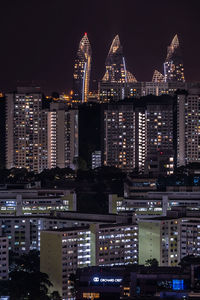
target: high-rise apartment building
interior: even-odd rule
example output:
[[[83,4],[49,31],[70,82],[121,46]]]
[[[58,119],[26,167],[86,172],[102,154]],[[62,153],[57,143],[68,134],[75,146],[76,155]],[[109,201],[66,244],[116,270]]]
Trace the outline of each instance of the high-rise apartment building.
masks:
[[[157,151],[168,150],[172,150],[173,152],[173,102],[171,101],[167,101],[169,102],[164,105],[163,103],[157,103],[147,104],[146,108],[147,114],[147,155],[151,155],[152,153],[156,153]]]
[[[136,167],[136,161],[135,157],[136,149],[136,140],[135,136],[136,128],[136,114],[134,108],[132,104],[128,105],[119,105],[109,105],[104,109],[103,114],[104,133],[103,148],[103,162],[105,166],[114,166],[123,170],[130,172]]]
[[[156,98],[155,101],[150,102],[146,104],[146,122],[147,126],[146,133],[147,131],[146,140],[146,171],[156,175],[165,173],[169,175],[173,173],[174,165],[174,145],[175,141],[174,128],[174,100],[171,98],[160,98],[163,99],[159,102]]]
[[[86,102],[87,102],[88,98],[89,90],[90,77],[91,65],[91,59],[92,53],[90,43],[86,32],[85,34],[81,40],[79,46],[75,61],[73,79],[73,101],[81,103]]]
[[[88,266],[96,264],[92,259],[92,253],[95,246],[95,242],[93,240],[93,236],[91,232],[89,226],[79,228],[81,227],[60,230],[54,231],[45,231],[41,233],[40,262],[40,271],[48,274],[51,282],[53,283],[53,289],[57,290],[63,299],[74,299],[73,294],[70,287],[69,280],[69,275],[74,273],[79,268]]]
[[[126,65],[125,58],[123,55],[123,51],[121,43],[118,35],[116,35],[113,41],[108,54],[106,61],[106,71],[104,76],[102,80],[103,82],[118,83],[125,83],[136,82],[136,79],[133,74],[130,73],[127,69]]]
[[[6,167],[9,169],[13,167],[20,168],[25,168],[29,171],[33,171],[39,173],[45,169],[58,167],[62,168],[69,167],[74,168],[74,159],[78,157],[78,111],[73,109],[69,109],[65,103],[51,103],[50,109],[42,110],[42,94],[38,88],[18,88],[16,93],[6,94]]]
[[[200,89],[192,89],[187,93],[182,93],[177,96],[177,165],[179,166],[194,162],[200,162]]]
[[[172,174],[174,166],[174,114],[174,106],[173,99],[168,97],[162,97],[158,99],[154,96],[149,98],[144,98],[139,101],[105,105],[103,111],[103,117],[104,139],[102,143],[103,147],[103,163],[107,166],[114,166],[130,173],[135,168],[137,168],[141,171],[166,174]]]
[[[17,89],[15,93],[6,94],[6,168],[10,169],[11,167],[21,168],[25,168],[29,171],[40,172],[47,167],[47,112],[42,109],[42,95],[39,88],[22,88]]]
[[[137,264],[138,260],[138,226],[135,224],[108,224],[102,225],[96,224],[92,224],[88,226],[77,227],[60,230],[45,231],[41,232],[41,252],[40,266],[41,272],[47,273],[56,290],[58,290],[63,299],[72,299],[74,298],[72,287],[70,284],[70,275],[75,273],[78,268],[82,268],[88,266],[111,266],[120,265]]]
[[[180,49],[179,40],[177,35],[175,35],[172,41],[170,46],[168,47],[166,61],[165,59],[164,66],[164,72],[165,82],[171,82],[169,81],[176,82],[176,81],[185,82],[183,61]]]
[[[173,100],[168,98],[166,102],[164,98],[160,101],[156,101],[152,103],[148,102],[146,106],[147,126],[147,156],[158,151],[164,151],[169,150],[173,151]]]
[[[69,168],[74,168],[74,161],[78,156],[78,110],[68,109],[65,103],[52,103],[50,106],[50,110],[48,113],[48,168],[53,168],[57,167],[62,168],[71,167]]]

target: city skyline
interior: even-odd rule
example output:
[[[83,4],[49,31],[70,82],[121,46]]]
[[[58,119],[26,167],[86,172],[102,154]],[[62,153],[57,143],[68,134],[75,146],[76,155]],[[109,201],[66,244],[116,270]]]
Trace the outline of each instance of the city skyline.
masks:
[[[121,44],[119,34],[115,35],[113,39],[107,57],[106,55],[105,64],[106,70],[102,78],[96,79],[92,78],[91,71],[93,63],[95,60],[94,58],[92,62],[92,48],[90,42],[88,38],[88,34],[89,33],[85,32],[82,37],[79,43],[78,50],[75,55],[74,64],[72,75],[72,82],[71,86],[68,90],[73,91],[74,99],[83,102],[87,102],[87,98],[90,90],[95,89],[91,87],[91,82],[96,82],[96,88],[97,86],[97,82],[103,81],[101,82],[122,83],[130,83],[137,82],[136,78],[131,72],[127,70],[127,63],[123,51],[123,47]],[[183,79],[177,79],[172,80],[166,76],[165,77],[166,62],[171,59],[176,58],[177,54],[176,52],[178,51],[178,59],[181,59],[181,64],[183,60],[181,50],[181,46],[179,42],[178,36],[176,33],[167,49],[167,54],[166,58],[158,69],[162,71],[161,72],[156,69],[152,73],[153,75],[151,80],[139,80],[139,82],[154,82],[185,81],[184,75],[185,71],[183,65],[181,65],[183,69],[182,73]],[[31,85],[36,86],[40,85],[38,80],[32,80],[28,81],[17,81],[16,86],[27,86]],[[120,78],[116,79],[116,74],[120,69]],[[79,62],[82,64],[80,70],[76,70]],[[75,89],[79,89],[78,85],[81,85],[80,91],[76,93]],[[77,75],[79,71],[87,76]],[[173,73],[173,68],[169,68],[168,72]],[[80,80],[79,84],[77,85],[77,78]],[[112,64],[116,63],[113,69]],[[177,45],[173,46],[174,42]],[[169,50],[173,48],[173,51]]]
[[[200,299],[200,82],[199,1],[175,0],[132,1],[100,0],[69,1],[63,0],[21,0],[17,1],[1,1],[0,34],[1,38],[0,73],[0,299],[21,300],[91,300],[176,299]]]
[[[151,81],[153,70],[157,69],[162,74],[162,65],[166,55],[166,49],[176,32],[180,38],[180,43],[183,49],[184,64],[188,81],[200,81],[198,54],[200,50],[200,46],[197,38],[199,25],[198,14],[198,4],[194,3],[192,7],[188,7],[187,1],[175,2],[170,0],[164,10],[161,2],[147,3],[143,1],[132,3],[127,1],[126,5],[117,3],[113,6],[113,1],[107,2],[101,2],[97,11],[91,1],[87,1],[76,8],[74,3],[66,4],[63,0],[56,4],[52,2],[48,3],[30,2],[28,6],[25,1],[11,5],[7,3],[2,4],[1,30],[2,44],[1,51],[2,57],[10,59],[1,59],[0,87],[3,91],[22,83],[33,81],[44,87],[45,91],[62,91],[71,89],[74,61],[79,42],[83,33],[88,32],[89,39],[92,46],[93,54],[92,78],[99,81],[104,75],[105,61],[111,41],[115,35],[119,34],[121,42],[124,47],[124,53],[131,73],[135,75],[138,81]],[[76,22],[74,22],[75,15],[71,12],[76,12]],[[170,13],[170,25],[167,21]],[[10,21],[6,22],[8,17]]]

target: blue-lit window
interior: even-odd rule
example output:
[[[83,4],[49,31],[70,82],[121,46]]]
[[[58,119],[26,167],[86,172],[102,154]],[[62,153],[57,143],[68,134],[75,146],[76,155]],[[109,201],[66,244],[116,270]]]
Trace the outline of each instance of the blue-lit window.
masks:
[[[173,290],[184,290],[184,280],[180,280],[174,279],[172,282],[172,286]]]

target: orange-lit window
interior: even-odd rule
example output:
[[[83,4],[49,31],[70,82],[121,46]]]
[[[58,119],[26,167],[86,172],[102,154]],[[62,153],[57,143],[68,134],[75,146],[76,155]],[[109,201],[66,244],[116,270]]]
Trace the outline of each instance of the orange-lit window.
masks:
[[[83,293],[83,298],[88,299],[96,299],[100,298],[100,294],[98,293]]]

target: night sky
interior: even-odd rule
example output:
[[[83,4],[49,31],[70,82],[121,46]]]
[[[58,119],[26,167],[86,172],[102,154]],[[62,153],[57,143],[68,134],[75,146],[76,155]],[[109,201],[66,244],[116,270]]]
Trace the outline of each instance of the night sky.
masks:
[[[100,0],[53,0],[1,0],[0,9],[0,39],[1,43],[0,68],[0,89],[4,91],[14,89],[17,85],[22,85],[33,81],[42,87],[46,93],[67,91],[71,90],[74,58],[81,38],[86,31],[93,50],[92,63],[92,80],[100,80],[104,73],[104,64],[111,42],[115,35],[119,34],[123,46],[128,68],[136,77],[138,81],[151,81],[153,71],[155,68],[162,71],[162,64],[166,56],[166,49],[174,35],[178,33],[181,44],[184,60],[186,81],[200,81],[200,0]]]

